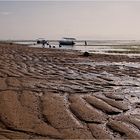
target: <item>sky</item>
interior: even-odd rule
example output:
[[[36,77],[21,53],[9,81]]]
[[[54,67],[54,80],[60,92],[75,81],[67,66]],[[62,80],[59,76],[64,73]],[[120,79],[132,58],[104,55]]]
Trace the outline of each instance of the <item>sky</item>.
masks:
[[[54,1],[14,1],[0,1],[0,40],[7,39],[35,39],[39,38],[54,39],[60,39],[63,37],[74,37],[78,39],[96,39],[111,40],[118,39],[124,40],[122,39],[128,40],[132,39],[133,40],[140,40],[140,1],[107,1],[103,0],[97,1],[58,1],[60,0]]]

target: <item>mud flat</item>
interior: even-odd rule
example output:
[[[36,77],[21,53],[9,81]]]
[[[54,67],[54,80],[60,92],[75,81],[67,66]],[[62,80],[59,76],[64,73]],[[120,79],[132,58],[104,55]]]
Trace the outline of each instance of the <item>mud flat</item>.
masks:
[[[133,57],[114,55],[94,54],[88,57],[84,57],[81,53],[77,51],[53,49],[30,48],[26,46],[18,45],[1,44],[0,47],[0,139],[52,139],[56,138],[61,139],[122,139],[126,138],[129,139],[140,139],[140,57]]]

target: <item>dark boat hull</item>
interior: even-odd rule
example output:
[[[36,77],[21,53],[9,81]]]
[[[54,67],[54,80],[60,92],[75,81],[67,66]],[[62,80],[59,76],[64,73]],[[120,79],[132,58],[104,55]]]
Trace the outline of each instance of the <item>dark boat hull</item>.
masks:
[[[74,41],[59,41],[59,45],[74,45],[75,44]]]

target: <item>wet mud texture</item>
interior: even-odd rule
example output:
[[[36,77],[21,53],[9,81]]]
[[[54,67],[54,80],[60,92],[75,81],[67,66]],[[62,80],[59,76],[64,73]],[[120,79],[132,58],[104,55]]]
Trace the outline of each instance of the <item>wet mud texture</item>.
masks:
[[[30,48],[26,46],[0,44],[0,49],[0,138],[3,139],[56,139],[116,139],[140,139],[140,68],[121,65],[107,65],[106,62],[128,62],[139,63],[140,58],[130,58],[126,56],[91,55],[88,57],[84,57],[80,52],[67,50],[48,49]],[[104,62],[104,65],[103,65],[99,62]]]

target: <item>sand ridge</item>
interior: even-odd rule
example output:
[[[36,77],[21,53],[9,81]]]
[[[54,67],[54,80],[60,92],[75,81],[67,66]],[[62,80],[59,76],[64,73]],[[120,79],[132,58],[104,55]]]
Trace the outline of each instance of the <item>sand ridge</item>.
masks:
[[[140,57],[132,58],[125,56],[116,56],[95,54],[88,57],[84,57],[81,52],[69,50],[65,50],[40,48],[33,48],[21,45],[0,44],[0,121],[0,139],[55,139],[53,138],[63,139],[122,139],[126,138],[131,139],[140,139],[140,80],[140,68],[113,64],[115,62],[128,62],[139,63]],[[114,65],[107,65],[106,61],[111,63]],[[102,64],[103,61],[106,64]]]

